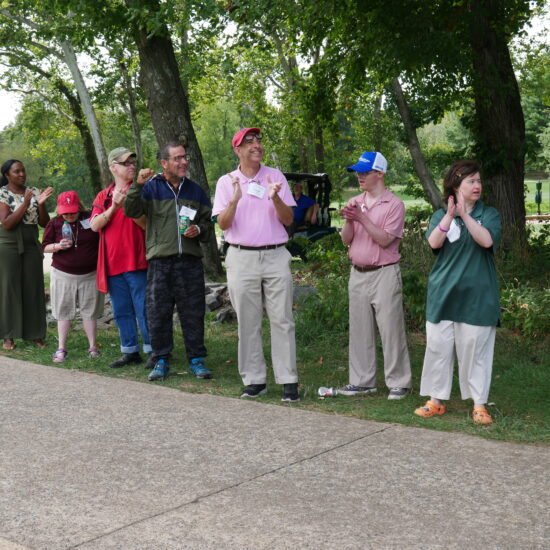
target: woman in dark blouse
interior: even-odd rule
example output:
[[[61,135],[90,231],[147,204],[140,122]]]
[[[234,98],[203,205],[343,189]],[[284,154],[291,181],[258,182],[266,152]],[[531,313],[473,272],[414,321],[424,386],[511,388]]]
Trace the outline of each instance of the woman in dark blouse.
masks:
[[[103,312],[103,295],[96,290],[96,271],[99,239],[99,235],[92,230],[90,224],[90,212],[85,211],[75,190],[59,194],[57,209],[58,216],[51,220],[45,230],[43,240],[43,251],[49,253],[53,253],[50,281],[50,294],[52,309],[52,314],[58,323],[58,348],[51,359],[55,362],[63,362],[67,356],[66,343],[71,325],[71,320],[75,318],[78,306],[89,345],[88,355],[93,358],[100,355],[96,345],[97,319]],[[65,223],[70,229],[70,238],[65,238],[61,232]]]

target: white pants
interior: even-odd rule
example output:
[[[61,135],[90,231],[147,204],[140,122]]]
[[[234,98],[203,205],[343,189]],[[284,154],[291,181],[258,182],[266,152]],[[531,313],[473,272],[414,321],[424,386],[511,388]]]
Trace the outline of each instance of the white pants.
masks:
[[[295,326],[292,309],[293,295],[293,286],[290,268],[291,255],[284,246],[269,250],[245,250],[229,246],[226,257],[227,279],[230,298],[238,318],[238,360],[239,372],[245,385],[266,383],[267,368],[263,352],[262,333],[262,321],[264,304],[270,322],[271,334],[271,354],[276,383],[281,384],[294,383],[298,381],[295,345]]]
[[[483,404],[487,403],[491,379],[496,327],[492,326],[478,326],[450,321],[441,321],[437,324],[426,322],[427,343],[422,374],[420,390],[420,395],[427,396],[446,401],[450,397],[456,348],[456,355],[458,362],[458,370],[460,387],[462,399],[473,399],[475,404]]]

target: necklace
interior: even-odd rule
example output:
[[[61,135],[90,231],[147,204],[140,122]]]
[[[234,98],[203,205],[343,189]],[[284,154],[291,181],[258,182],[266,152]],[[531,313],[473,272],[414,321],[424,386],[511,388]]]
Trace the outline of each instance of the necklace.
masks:
[[[76,226],[76,236],[73,228],[73,224],[69,224],[71,228],[71,231],[73,235],[74,243],[75,243],[74,246],[76,249],[78,246],[78,237],[79,229],[78,224],[79,226],[79,222],[77,219]]]

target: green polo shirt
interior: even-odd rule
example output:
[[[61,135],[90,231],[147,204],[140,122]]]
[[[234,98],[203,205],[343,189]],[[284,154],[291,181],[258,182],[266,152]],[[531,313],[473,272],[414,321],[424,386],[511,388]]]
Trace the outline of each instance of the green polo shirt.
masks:
[[[481,225],[489,231],[493,240],[493,246],[485,249],[474,241],[460,217],[455,218],[461,230],[459,239],[452,243],[447,238],[442,247],[433,251],[437,257],[428,279],[427,308],[426,315],[427,321],[434,323],[446,320],[480,326],[496,326],[499,322],[500,307],[498,286],[494,258],[494,251],[501,240],[501,225],[500,216],[496,209],[484,205],[483,201],[478,201],[470,215]],[[445,215],[445,211],[440,209],[432,215],[426,237],[428,237]]]

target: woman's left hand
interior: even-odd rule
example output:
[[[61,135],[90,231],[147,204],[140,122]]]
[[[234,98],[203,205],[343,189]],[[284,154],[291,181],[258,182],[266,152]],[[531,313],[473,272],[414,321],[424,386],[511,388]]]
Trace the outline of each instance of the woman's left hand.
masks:
[[[456,208],[459,216],[463,219],[467,212],[465,201],[464,197],[460,190],[461,189],[457,189],[456,194],[457,203],[456,204]]]
[[[37,201],[39,205],[43,205],[46,201],[52,194],[53,192],[53,188],[48,186],[45,190],[41,191],[40,192],[38,196]]]

